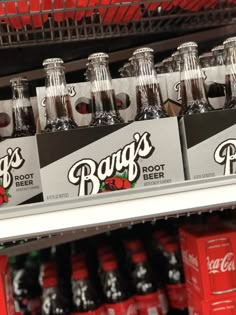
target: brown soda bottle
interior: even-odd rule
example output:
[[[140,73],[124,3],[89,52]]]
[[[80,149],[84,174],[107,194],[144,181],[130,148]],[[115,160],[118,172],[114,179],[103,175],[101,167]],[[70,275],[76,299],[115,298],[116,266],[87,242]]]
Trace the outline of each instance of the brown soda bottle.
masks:
[[[180,114],[185,115],[189,115],[208,112],[214,110],[210,104],[206,95],[206,91],[204,83],[203,74],[201,70],[198,55],[198,45],[194,42],[186,42],[179,46],[178,49],[181,59],[181,71],[180,73],[181,89],[182,109]]]
[[[67,90],[65,74],[64,67],[64,61],[60,58],[51,58],[43,61],[43,64],[46,75],[45,87],[46,101],[46,125],[44,129],[47,132],[64,131],[77,128],[78,127],[74,120],[72,110],[71,104],[70,97]]]
[[[141,48],[136,50],[133,54],[136,59],[137,68],[136,75],[137,84],[136,87],[137,113],[135,119],[137,121],[155,119],[163,118],[168,117],[167,113],[163,107],[162,95],[161,94],[160,86],[157,80],[157,76],[156,71],[154,67],[154,62],[153,49],[149,48]]]
[[[155,69],[157,74],[162,74],[166,71],[164,71],[164,67],[162,62],[158,62],[160,63],[156,63],[154,66]]]
[[[90,76],[92,99],[92,108],[93,112],[92,115],[92,119],[89,126],[102,126],[118,124],[124,122],[119,113],[117,109],[115,94],[115,92],[112,86],[112,81],[110,72],[108,64],[108,54],[102,53],[96,53],[89,56],[88,59],[90,63]]]
[[[214,66],[220,66],[224,65],[224,45],[220,45],[215,47],[211,50],[211,51],[213,55],[213,58]]]
[[[213,53],[211,52],[206,52],[208,53],[204,53],[201,55],[199,57],[200,64],[202,68],[205,68],[214,66],[214,60]]]
[[[32,107],[29,96],[29,92],[28,79],[21,77],[17,77],[10,80],[12,91],[13,115],[13,132],[12,137],[20,137],[31,136],[36,133],[36,126]]]
[[[236,108],[236,37],[232,37],[228,39],[224,42],[224,43],[226,58],[225,62],[226,70],[225,84],[226,86],[226,94],[225,109],[231,109]]]

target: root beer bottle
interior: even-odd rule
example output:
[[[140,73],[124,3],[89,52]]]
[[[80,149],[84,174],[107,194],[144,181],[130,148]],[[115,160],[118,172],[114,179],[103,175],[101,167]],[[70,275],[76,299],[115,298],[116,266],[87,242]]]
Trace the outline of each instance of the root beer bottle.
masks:
[[[29,94],[28,81],[26,78],[21,77],[17,77],[10,80],[12,91],[13,115],[13,133],[12,137],[18,137],[31,136],[36,133],[36,128],[34,116],[32,106],[30,102]]]
[[[202,68],[212,67],[214,65],[214,61],[213,54],[212,52],[206,52],[208,53],[203,53],[203,54],[199,56],[200,64]]]
[[[164,68],[164,73],[169,73],[174,72],[173,63],[173,58],[171,57],[167,58],[166,57],[163,61],[162,59],[162,63]]]
[[[133,54],[136,60],[137,69],[136,74],[136,79],[137,83],[136,88],[137,112],[135,119],[136,121],[155,119],[163,118],[168,116],[163,106],[162,96],[159,84],[157,80],[157,76],[156,71],[154,67],[154,62],[153,49],[149,48],[141,48],[136,50]]]
[[[51,58],[43,61],[43,65],[46,73],[45,89],[46,101],[46,125],[44,131],[48,132],[63,131],[77,128],[77,125],[74,120],[72,110],[70,99],[67,89],[64,68],[64,63],[62,59],[58,58]]]
[[[179,46],[178,49],[181,59],[181,70],[180,75],[181,85],[181,91],[182,107],[181,114],[185,115],[189,115],[208,112],[213,110],[213,108],[210,104],[207,97],[204,83],[203,74],[200,67],[198,55],[198,45],[194,42],[186,42]]]
[[[175,51],[171,56],[173,60],[173,71],[175,72],[179,72],[180,70],[180,55],[178,51]]]
[[[215,66],[219,66],[224,65],[224,45],[220,45],[215,47],[211,50],[211,51],[213,55],[214,65]]]
[[[236,108],[236,37],[231,37],[224,42],[224,46],[226,51],[226,58],[225,62],[226,68],[226,75],[225,79],[226,89],[226,97],[225,108],[228,109]]]
[[[90,63],[90,79],[91,83],[92,105],[92,119],[89,126],[114,125],[112,124],[122,123],[123,121],[117,109],[117,107],[114,90],[112,86],[112,81],[108,65],[108,54],[102,53],[96,53],[89,56],[88,59]]]

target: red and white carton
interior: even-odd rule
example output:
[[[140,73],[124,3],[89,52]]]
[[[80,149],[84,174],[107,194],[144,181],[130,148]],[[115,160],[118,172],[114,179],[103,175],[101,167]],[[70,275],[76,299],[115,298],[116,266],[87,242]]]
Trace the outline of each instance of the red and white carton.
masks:
[[[188,305],[189,315],[235,315],[236,313],[236,294],[235,294],[229,298],[228,299],[225,295],[224,297],[218,296],[214,297],[212,300],[208,301],[201,299],[193,290],[191,286],[187,286],[188,301]]]
[[[12,287],[9,269],[8,261],[8,257],[6,256],[0,256],[0,314],[3,315],[18,315],[18,313],[15,313],[15,309],[13,295]]]
[[[215,297],[220,296],[228,297],[236,295],[236,232],[231,227],[215,225],[214,227],[204,226],[205,227],[190,225],[180,229],[180,233],[181,251],[183,259],[184,269],[187,284],[203,299],[210,300]]]

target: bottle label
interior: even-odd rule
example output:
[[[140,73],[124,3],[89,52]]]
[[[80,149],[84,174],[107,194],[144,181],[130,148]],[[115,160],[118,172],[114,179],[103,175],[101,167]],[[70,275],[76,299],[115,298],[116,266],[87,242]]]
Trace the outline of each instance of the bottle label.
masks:
[[[136,295],[135,299],[136,301],[138,313],[140,315],[162,315],[167,314],[168,310],[168,305],[166,300],[166,303],[164,307],[163,298],[163,293],[165,292],[158,291],[156,292],[144,295]]]
[[[69,315],[106,315],[105,307],[103,306],[99,307],[98,309],[89,311],[87,312],[73,312]]]
[[[187,295],[186,288],[185,284],[170,284],[166,286],[168,287],[167,288],[170,304],[170,306],[174,309],[183,309],[188,307],[187,299]]]
[[[106,307],[107,315],[138,315],[137,310],[135,302],[133,298],[128,299],[128,300],[113,304],[106,304]],[[152,315],[151,313],[150,315]]]

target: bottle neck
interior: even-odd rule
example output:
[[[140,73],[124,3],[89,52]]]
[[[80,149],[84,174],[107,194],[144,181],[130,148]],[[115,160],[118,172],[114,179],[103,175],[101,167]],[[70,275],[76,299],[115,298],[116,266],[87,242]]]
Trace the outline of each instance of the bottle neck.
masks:
[[[20,86],[13,86],[12,89],[12,94],[13,108],[23,107],[27,107],[31,106],[29,95],[28,85],[22,85]]]
[[[46,92],[46,97],[67,95],[68,94],[66,85],[66,81],[64,69],[60,68],[52,68],[54,69],[50,69],[46,70],[46,78],[45,82]]]
[[[95,63],[91,65],[91,91],[94,93],[104,91],[112,90],[112,81],[111,76],[107,62],[103,62],[105,63]]]
[[[231,47],[226,49],[226,95],[226,104],[230,104],[234,99],[234,103],[235,103],[236,97],[236,45],[235,47]]]
[[[225,63],[226,67],[226,75],[235,74],[236,74],[236,47],[231,47],[226,49],[226,59]]]
[[[137,79],[137,85],[141,85],[152,84],[156,83],[157,80],[155,68],[154,67],[153,58],[148,58],[142,57],[144,58],[137,58],[137,69],[136,73]]]
[[[185,107],[190,106],[193,102],[200,101],[208,102],[205,90],[203,75],[200,65],[197,51],[193,51],[182,54],[180,69],[181,91],[182,105]]]

